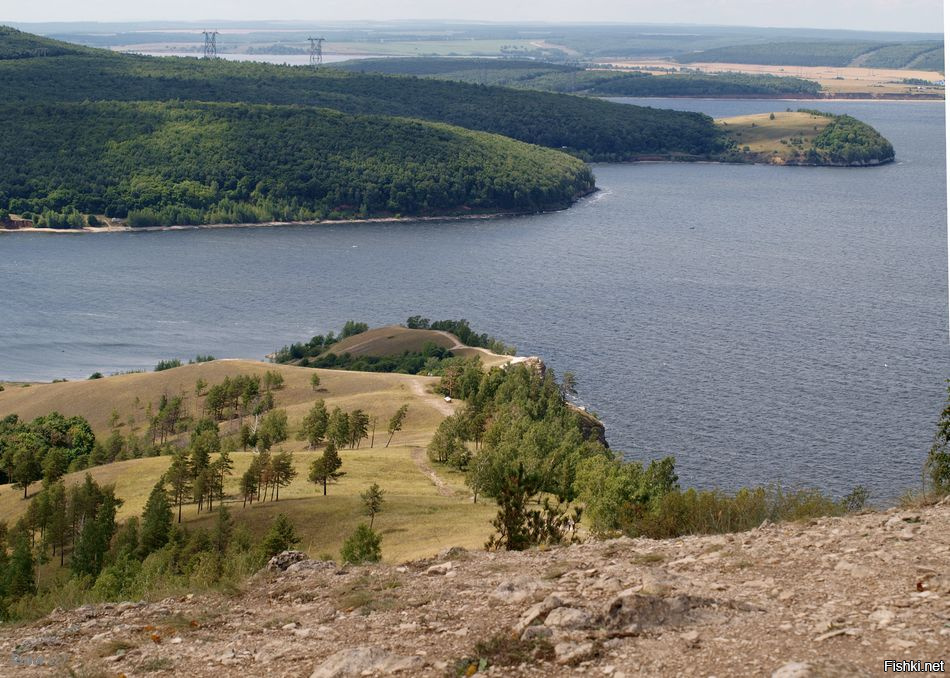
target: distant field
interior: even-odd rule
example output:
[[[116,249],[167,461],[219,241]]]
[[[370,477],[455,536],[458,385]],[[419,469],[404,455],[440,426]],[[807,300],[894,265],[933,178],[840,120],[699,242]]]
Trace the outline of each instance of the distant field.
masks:
[[[277,407],[287,409],[292,438],[278,446],[294,452],[298,478],[280,492],[280,500],[241,508],[237,481],[252,459],[252,452],[234,452],[234,473],[226,481],[227,502],[237,523],[245,525],[257,536],[263,535],[277,511],[291,515],[303,540],[301,546],[315,557],[325,552],[337,557],[343,540],[362,519],[358,494],[375,481],[386,491],[386,505],[374,524],[384,534],[383,555],[387,561],[401,561],[431,555],[448,546],[481,547],[490,532],[489,520],[494,513],[493,503],[473,504],[461,474],[438,469],[443,486],[438,488],[419,466],[425,458],[424,448],[438,424],[455,406],[428,391],[437,379],[407,375],[320,370],[321,390],[315,393],[310,383],[312,369],[245,361],[216,361],[157,372],[125,375],[89,381],[12,386],[0,393],[0,417],[14,412],[28,419],[56,409],[66,415],[78,414],[89,418],[98,436],[107,433],[113,407],[124,416],[134,412],[139,435],[145,430],[144,411],[148,402],[156,403],[162,394],[184,394],[190,412],[195,412],[194,383],[200,377],[214,385],[226,376],[278,370],[285,378],[285,386],[276,392]],[[310,451],[294,436],[306,411],[317,397],[346,410],[360,409],[379,417],[373,450],[366,439],[358,450],[341,450],[345,475],[324,497],[306,478],[310,462],[320,451]],[[169,456],[122,461],[89,470],[99,483],[115,484],[117,495],[125,501],[118,514],[119,520],[140,514],[151,488],[169,465]],[[6,485],[0,487],[0,516],[9,523],[27,510],[21,491]],[[387,420],[403,403],[410,406],[403,431],[397,433],[390,448],[385,448]],[[209,526],[212,516],[197,516],[195,505],[185,505],[184,516],[190,527]],[[81,482],[86,472],[68,475],[67,483]],[[221,425],[222,432],[234,428],[236,421]],[[31,496],[41,489],[38,482],[30,488]]]
[[[802,78],[819,82],[824,93],[852,95],[862,93],[873,95],[889,94],[910,95],[921,93],[915,87],[901,83],[905,79],[918,79],[935,82],[944,80],[944,75],[935,70],[867,68],[863,67],[791,66],[721,62],[696,62],[688,64],[689,68],[709,73],[734,72],[760,75],[764,74]],[[669,68],[672,64],[666,60],[652,59],[610,60],[611,64],[622,67],[659,68]],[[943,96],[945,89],[942,85],[926,89],[932,94]]]

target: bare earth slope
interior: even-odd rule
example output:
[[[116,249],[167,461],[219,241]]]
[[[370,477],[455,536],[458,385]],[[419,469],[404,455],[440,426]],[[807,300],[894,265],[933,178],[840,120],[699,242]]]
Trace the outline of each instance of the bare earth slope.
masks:
[[[457,661],[474,655],[475,644],[498,634],[520,634],[548,640],[541,658],[488,669],[488,675],[503,676],[858,676],[883,674],[885,659],[936,661],[950,659],[950,502],[915,512],[888,511],[804,524],[768,525],[748,533],[661,541],[620,539],[527,553],[451,552],[441,559],[396,566],[348,567],[307,561],[281,573],[260,573],[236,596],[202,595],[153,603],[124,603],[53,612],[48,618],[20,627],[0,629],[0,655],[22,663],[42,657],[63,661],[79,675],[142,675],[153,670],[176,675],[250,676],[455,675]],[[24,667],[16,675],[48,675],[49,668]]]

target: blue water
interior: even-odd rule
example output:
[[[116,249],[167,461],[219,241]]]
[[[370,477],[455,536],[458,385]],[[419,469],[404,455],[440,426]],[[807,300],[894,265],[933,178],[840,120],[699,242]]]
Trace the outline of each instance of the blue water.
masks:
[[[555,370],[576,372],[582,401],[605,420],[611,445],[635,459],[674,454],[683,483],[726,488],[771,481],[818,487],[840,495],[860,483],[871,488],[878,502],[893,498],[902,488],[917,486],[950,373],[947,318],[947,226],[943,104],[930,103],[821,102],[824,109],[852,113],[874,125],[894,143],[900,162],[871,170],[699,164],[596,165],[599,193],[564,212],[475,222],[440,222],[77,235],[7,234],[0,242],[0,379],[84,378],[91,373],[152,367],[159,359],[203,354],[257,359],[286,343],[338,328],[350,317],[374,324],[401,322],[417,312],[432,318],[468,318],[473,326],[541,357]],[[792,101],[644,100],[647,105],[688,108],[718,115],[784,110]]]

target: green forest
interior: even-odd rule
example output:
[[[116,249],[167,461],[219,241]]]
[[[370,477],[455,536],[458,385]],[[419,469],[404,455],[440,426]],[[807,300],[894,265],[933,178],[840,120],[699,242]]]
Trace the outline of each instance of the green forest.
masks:
[[[814,150],[821,162],[835,164],[861,163],[894,159],[894,148],[886,139],[870,126],[848,115],[837,115],[821,132],[814,140]]]
[[[585,160],[614,161],[631,159],[643,154],[674,153],[705,156],[719,151],[721,138],[708,115],[614,104],[610,102],[430,79],[411,79],[371,74],[347,73],[339,70],[188,58],[155,58],[88,49],[81,53],[50,57],[0,60],[0,75],[7,103],[170,100],[319,106],[353,114],[391,115],[443,122],[471,129],[496,133],[526,142],[567,151]],[[5,40],[11,29],[0,30],[0,44]]]
[[[37,215],[40,225],[69,227],[72,212],[127,218],[132,226],[301,220],[375,215],[440,214],[462,210],[475,211],[506,210],[531,211],[567,206],[574,198],[593,189],[593,176],[580,159],[497,136],[434,123],[377,116],[350,115],[325,109],[227,104],[101,103],[35,104],[28,110],[16,105],[0,105],[0,148],[3,156],[21,158],[0,175],[0,204],[15,213]]]
[[[411,75],[482,84],[564,93],[576,93],[594,96],[767,96],[793,94],[804,96],[817,96],[820,90],[819,83],[799,78],[731,73],[711,74],[692,72],[668,74],[658,77],[641,71],[591,70],[579,67],[525,60],[461,58],[391,58],[387,59],[366,59],[335,64],[333,68],[358,73],[374,73],[394,75]]]

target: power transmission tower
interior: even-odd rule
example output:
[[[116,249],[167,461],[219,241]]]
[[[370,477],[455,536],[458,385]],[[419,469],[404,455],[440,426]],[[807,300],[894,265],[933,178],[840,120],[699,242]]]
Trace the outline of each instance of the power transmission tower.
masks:
[[[310,43],[310,66],[315,68],[322,64],[323,62],[322,46],[325,41],[324,37],[318,38],[309,37],[308,39]]]
[[[216,36],[220,33],[216,31],[203,31],[204,39],[203,57],[211,59],[217,58]]]

